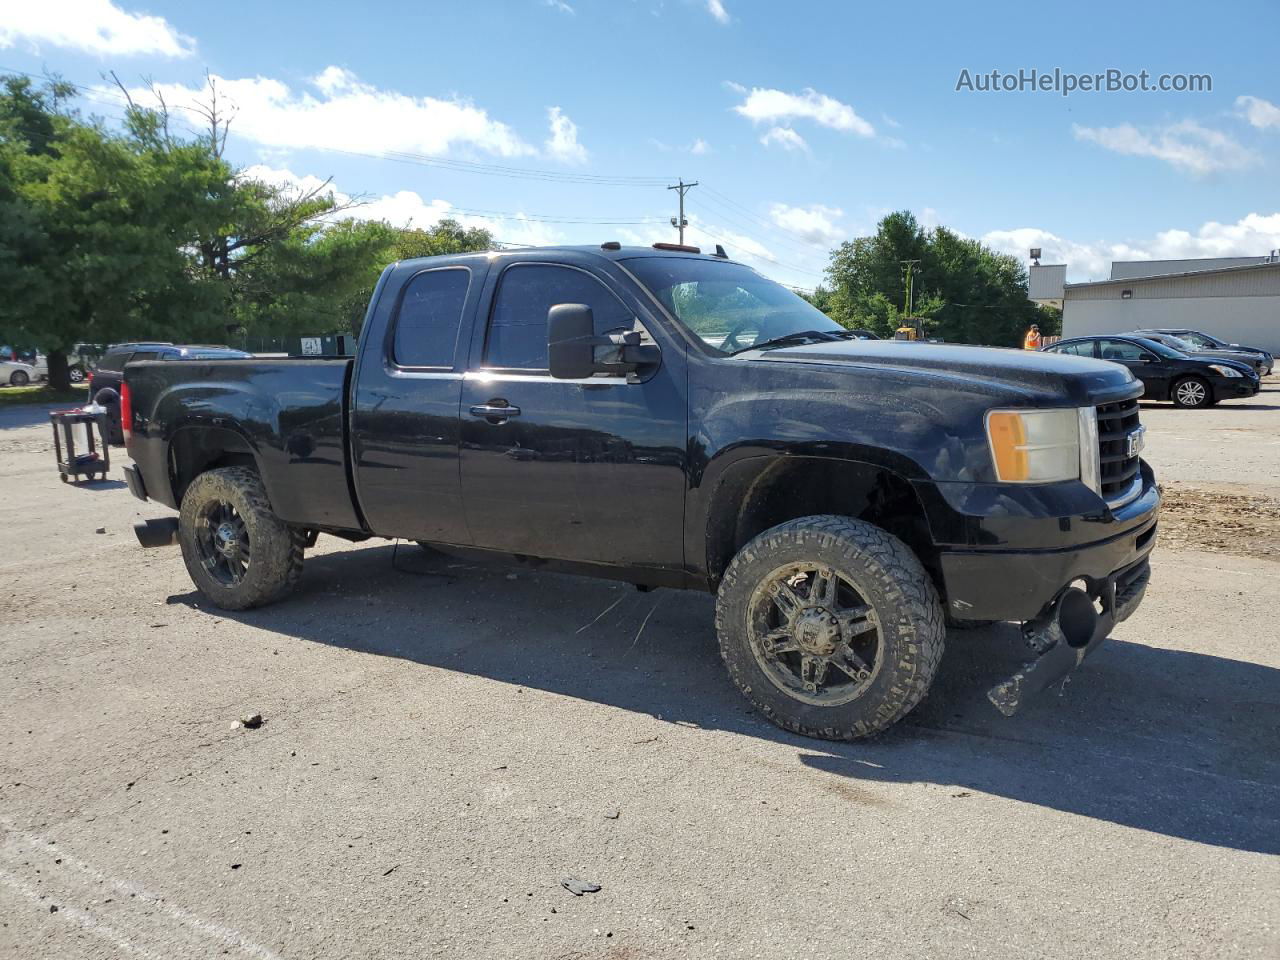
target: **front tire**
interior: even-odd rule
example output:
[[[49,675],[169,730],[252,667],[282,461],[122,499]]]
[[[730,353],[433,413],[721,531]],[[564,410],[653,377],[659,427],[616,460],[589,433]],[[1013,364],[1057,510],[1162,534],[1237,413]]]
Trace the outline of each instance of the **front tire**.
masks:
[[[258,473],[244,466],[214,469],[198,476],[188,487],[182,499],[179,520],[179,540],[187,569],[195,585],[215,607],[239,611],[271,603],[291,591],[302,571],[305,536],[302,531],[289,527],[274,514]]]
[[[845,517],[826,515],[801,518],[767,530],[743,547],[725,573],[717,595],[716,624],[722,656],[735,684],[752,704],[779,727],[798,733],[836,741],[872,736],[894,725],[923,699],[936,673],[945,642],[944,614],[936,590],[919,560],[903,542],[871,524]]]
[[[83,368],[74,365],[69,368],[68,372],[69,382],[77,384],[83,382],[85,378],[85,374]]]
[[[1174,383],[1170,393],[1176,406],[1191,409],[1202,408],[1212,405],[1213,401],[1212,390],[1208,382],[1199,377],[1189,376],[1181,379]]]

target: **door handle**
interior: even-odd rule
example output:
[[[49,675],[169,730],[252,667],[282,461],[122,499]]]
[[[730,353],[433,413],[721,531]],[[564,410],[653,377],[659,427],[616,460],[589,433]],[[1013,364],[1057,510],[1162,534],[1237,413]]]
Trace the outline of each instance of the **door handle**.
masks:
[[[520,415],[521,411],[518,407],[510,405],[503,401],[494,400],[487,403],[470,407],[470,412],[473,417],[495,420],[503,420]]]

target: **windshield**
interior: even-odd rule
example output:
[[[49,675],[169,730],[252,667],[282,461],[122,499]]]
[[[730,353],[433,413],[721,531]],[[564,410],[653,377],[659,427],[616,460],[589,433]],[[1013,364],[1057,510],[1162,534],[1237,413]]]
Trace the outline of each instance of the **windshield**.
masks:
[[[1162,342],[1147,338],[1138,338],[1136,342],[1141,344],[1160,356],[1169,359],[1189,359],[1186,354],[1169,346]]]
[[[666,308],[684,325],[712,349],[729,354],[790,335],[810,333],[821,339],[830,339],[823,334],[847,334],[846,330],[792,291],[740,264],[679,257],[646,257],[626,260],[626,265]]]
[[[1180,336],[1168,335],[1163,335],[1156,341],[1183,352],[1195,352],[1199,347],[1195,344]]]
[[[1188,333],[1178,334],[1179,338],[1189,342],[1197,346],[1202,349],[1221,349],[1226,345],[1205,335],[1193,332]]]

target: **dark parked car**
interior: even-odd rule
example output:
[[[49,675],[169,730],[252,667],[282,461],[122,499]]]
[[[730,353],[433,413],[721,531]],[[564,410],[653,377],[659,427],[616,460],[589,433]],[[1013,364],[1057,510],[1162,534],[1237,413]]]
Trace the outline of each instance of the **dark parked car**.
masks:
[[[1143,331],[1133,331],[1129,335],[1154,340],[1195,359],[1216,359],[1229,360],[1251,367],[1259,377],[1265,376],[1268,368],[1264,357],[1259,354],[1252,354],[1235,350],[1202,349],[1185,339],[1171,334]]]
[[[351,540],[400,537],[437,547],[481,550],[535,567],[715,593],[719,647],[734,682],[763,715],[789,730],[837,740],[870,735],[895,724],[925,696],[941,660],[947,621],[1023,621],[1030,662],[988,694],[1005,713],[1061,678],[1138,606],[1147,584],[1160,498],[1151,469],[1140,459],[1139,383],[1115,363],[1008,350],[859,340],[801,298],[743,265],[687,247],[627,248],[612,244],[413,259],[387,267],[373,293],[356,357],[127,364],[125,375],[130,490],[179,510],[179,516],[140,525],[144,546],[180,543],[189,574],[212,605],[240,610],[280,599],[300,577],[305,549],[321,531]]]
[[[1260,381],[1252,366],[1234,361],[1197,359],[1154,340],[1131,335],[1107,335],[1073,338],[1042,348],[1043,352],[1098,358],[1126,366],[1144,385],[1143,398],[1157,401],[1170,400],[1178,406],[1191,408],[1206,407],[1225,399],[1251,397],[1259,391]]]
[[[108,441],[117,446],[124,443],[119,414],[119,395],[125,363],[143,360],[207,360],[252,358],[252,353],[220,345],[177,345],[167,342],[136,342],[111,345],[104,353],[90,376],[90,395],[109,410]]]
[[[1261,375],[1269,375],[1274,367],[1274,355],[1265,349],[1228,342],[1202,331],[1188,328],[1153,328],[1136,331],[1140,335],[1144,335],[1148,332],[1171,334],[1187,341],[1202,350],[1227,350],[1259,356],[1263,360],[1265,367]]]

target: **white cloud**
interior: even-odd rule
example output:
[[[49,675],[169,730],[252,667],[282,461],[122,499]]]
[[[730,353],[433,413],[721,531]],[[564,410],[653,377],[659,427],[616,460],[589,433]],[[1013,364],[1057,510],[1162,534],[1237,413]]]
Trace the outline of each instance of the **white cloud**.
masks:
[[[584,163],[587,158],[587,151],[578,141],[578,127],[562,111],[560,107],[554,106],[548,109],[550,136],[545,145],[546,152],[552,157],[568,163]]]
[[[1175,228],[1162,231],[1147,239],[1134,242],[1074,242],[1043,229],[1030,227],[993,231],[982,236],[981,241],[992,248],[1012,255],[1025,263],[1030,247],[1040,247],[1043,251],[1042,263],[1067,263],[1069,281],[1108,278],[1112,260],[1183,259],[1210,257],[1261,256],[1280,247],[1280,212],[1269,214],[1250,213],[1233,223],[1206,222],[1193,231]]]
[[[13,46],[22,40],[38,51],[43,44],[78,50],[102,56],[158,55],[169,57],[185,57],[194,52],[195,41],[179,32],[162,17],[128,12],[109,0],[63,0],[57,3],[28,0],[4,0],[0,5],[0,49]]]
[[[746,92],[744,101],[732,109],[755,123],[768,123],[778,125],[801,119],[810,120],[820,125],[837,131],[854,133],[860,136],[870,138],[876,135],[874,127],[855,112],[851,106],[810,88],[796,94],[774,89],[754,88],[747,92],[736,85],[729,86],[737,92]]]
[[[1131,124],[1093,128],[1074,125],[1073,130],[1077,139],[1094,142],[1106,149],[1125,155],[1151,157],[1165,161],[1178,170],[1197,176],[1202,176],[1221,171],[1245,169],[1258,161],[1258,156],[1226,134],[1203,126],[1192,119],[1143,132]]]
[[[835,222],[845,215],[842,210],[817,204],[806,207],[794,207],[781,203],[774,203],[770,210],[770,219],[778,226],[812,243],[833,246],[846,236],[846,231],[837,226]]]
[[[710,153],[712,149],[708,142],[698,137],[689,148],[689,152],[694,155],[700,156]]]
[[[441,155],[461,146],[508,158],[537,154],[537,149],[524,141],[511,127],[490,117],[485,110],[461,98],[414,97],[365,84],[350,70],[331,65],[310,81],[311,90],[295,91],[279,80],[262,76],[238,79],[214,77],[221,99],[235,109],[231,132],[263,146],[292,149],[314,148],[369,152],[402,151]],[[186,106],[206,100],[205,88],[171,84],[156,85],[170,106]],[[150,91],[143,88],[129,91],[137,101],[150,102]]]
[[[1236,107],[1244,118],[1253,126],[1259,128],[1280,128],[1280,106],[1264,99],[1252,96],[1238,96],[1235,102]]]
[[[774,126],[760,138],[760,142],[767,146],[775,144],[780,146],[789,151],[808,151],[808,144],[799,134],[789,127],[778,127]]]
[[[727,24],[730,20],[730,16],[723,3],[722,0],[707,0],[707,8],[712,17],[718,22],[722,24]]]
[[[397,227],[429,228],[442,219],[451,218],[468,227],[478,227],[489,230],[496,240],[506,243],[536,245],[552,245],[563,242],[563,236],[549,225],[533,220],[522,214],[499,218],[462,212],[448,201],[437,198],[427,201],[415,191],[403,190],[369,198],[342,213],[341,217],[363,220],[383,220]],[[312,175],[298,175],[286,168],[275,168],[260,164],[246,168],[241,174],[242,178],[260,181],[298,193],[307,193],[325,187],[325,180]],[[331,194],[340,205],[351,202],[353,197],[332,183],[322,192]]]
[[[573,15],[575,11],[571,5],[563,0],[544,0],[544,5],[565,14]]]

